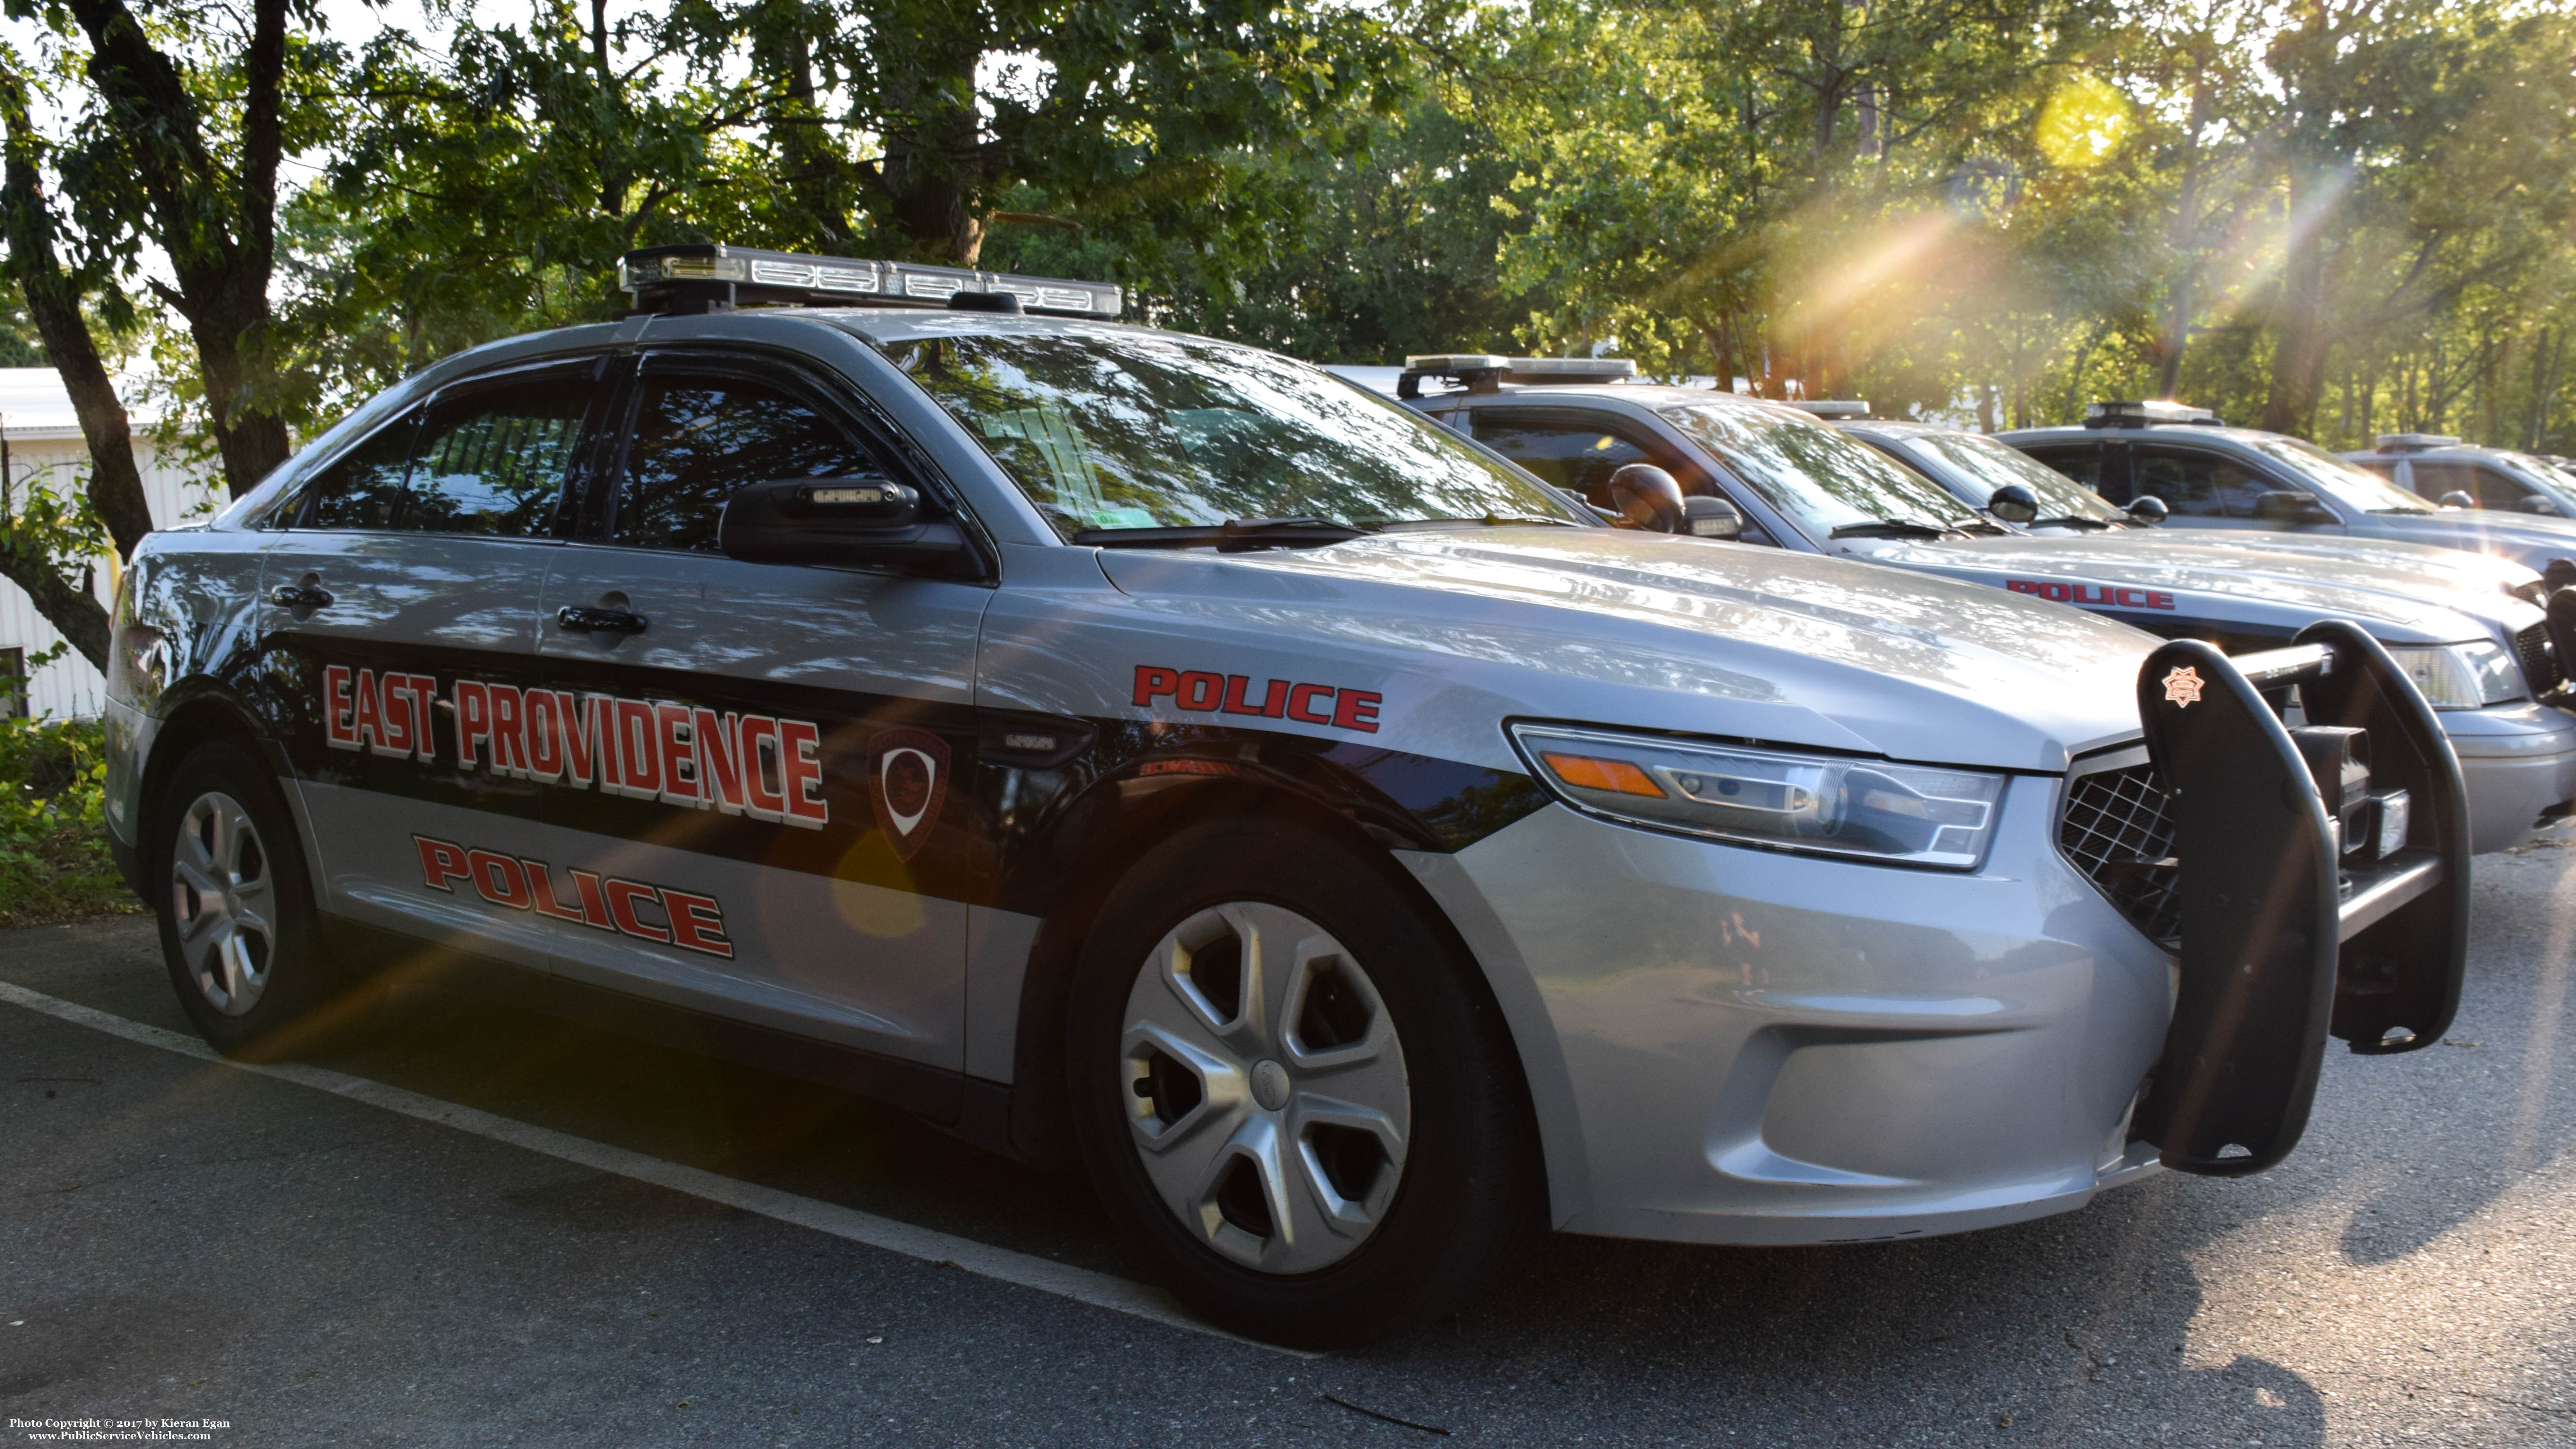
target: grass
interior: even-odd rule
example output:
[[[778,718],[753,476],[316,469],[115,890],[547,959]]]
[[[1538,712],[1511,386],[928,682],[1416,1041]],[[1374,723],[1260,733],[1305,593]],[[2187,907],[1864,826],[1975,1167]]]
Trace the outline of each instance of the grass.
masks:
[[[97,721],[0,719],[0,928],[12,928],[136,911],[142,908],[113,865],[102,815],[105,777],[103,731]]]

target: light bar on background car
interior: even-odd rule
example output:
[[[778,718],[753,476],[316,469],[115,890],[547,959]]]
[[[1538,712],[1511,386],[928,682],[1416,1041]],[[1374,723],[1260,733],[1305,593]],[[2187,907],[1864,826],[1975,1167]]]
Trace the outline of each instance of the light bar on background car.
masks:
[[[2386,452],[2411,452],[2458,446],[2462,440],[2458,436],[2423,433],[2396,433],[2377,435],[2374,441],[2377,449]]]
[[[947,308],[960,293],[1015,297],[1021,311],[1051,315],[1116,319],[1123,310],[1123,292],[1116,285],[914,263],[821,257],[707,243],[651,247],[628,252],[619,262],[619,287],[634,295],[639,312],[699,312],[760,305],[815,306],[847,305]]]
[[[2143,400],[2139,401],[2103,401],[2087,405],[2083,426],[2096,428],[2143,427],[2152,424],[2184,424],[2223,425],[2219,415],[2208,409],[2193,407],[2170,400]]]
[[[1491,393],[1505,383],[1530,385],[1607,384],[1634,378],[1638,371],[1632,358],[1540,358],[1485,354],[1461,353],[1408,355],[1398,383],[1398,397],[1410,399],[1420,396],[1420,381],[1426,377],[1444,378],[1473,392]]]
[[[1865,400],[1851,399],[1829,399],[1825,400],[1797,400],[1786,403],[1791,407],[1822,419],[1862,419],[1871,416],[1870,404]]]

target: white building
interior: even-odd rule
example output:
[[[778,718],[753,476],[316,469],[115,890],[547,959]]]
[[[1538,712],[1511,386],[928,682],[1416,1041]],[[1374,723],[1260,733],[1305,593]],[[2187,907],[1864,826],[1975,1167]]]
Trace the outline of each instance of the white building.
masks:
[[[71,495],[87,485],[89,457],[68,393],[57,373],[49,368],[0,368],[0,449],[6,449],[5,511],[12,516],[32,489]],[[135,456],[155,526],[166,527],[210,512],[224,497],[219,465],[210,457],[191,465],[179,447],[169,459],[143,431],[148,419],[136,416]],[[38,716],[92,717],[102,710],[104,679],[79,653],[68,651],[59,660],[33,673],[26,701],[0,700],[0,708],[22,708]],[[17,585],[0,578],[0,672],[15,673],[61,638]],[[113,553],[101,556],[92,572],[93,589],[103,604],[111,602],[119,570]]]

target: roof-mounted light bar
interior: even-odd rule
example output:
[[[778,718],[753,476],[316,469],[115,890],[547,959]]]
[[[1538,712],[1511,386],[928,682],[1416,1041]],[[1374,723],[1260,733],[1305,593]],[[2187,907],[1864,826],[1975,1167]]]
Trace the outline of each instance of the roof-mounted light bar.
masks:
[[[2459,436],[2422,433],[2378,434],[2374,441],[2378,450],[2386,452],[2412,452],[2459,446],[2462,441]]]
[[[2188,406],[2171,400],[2094,402],[2087,407],[2083,425],[2092,428],[2129,428],[2163,424],[2223,425],[2222,419],[2212,410]]]
[[[1848,420],[1869,418],[1871,414],[1870,404],[1866,400],[1852,399],[1791,400],[1787,405],[1821,419],[1835,419]]]
[[[651,247],[628,252],[619,262],[619,286],[634,295],[638,312],[670,315],[724,311],[746,306],[872,306],[958,309],[960,296],[970,298],[965,308],[1002,311],[1008,306],[984,299],[1015,298],[1021,311],[1051,315],[1115,319],[1123,312],[1123,293],[1114,285],[912,263],[821,257],[706,243]]]
[[[1538,358],[1485,354],[1408,355],[1398,383],[1398,397],[1409,399],[1419,397],[1422,378],[1440,377],[1473,392],[1496,392],[1503,383],[1531,385],[1608,384],[1637,376],[1635,361],[1623,358]]]

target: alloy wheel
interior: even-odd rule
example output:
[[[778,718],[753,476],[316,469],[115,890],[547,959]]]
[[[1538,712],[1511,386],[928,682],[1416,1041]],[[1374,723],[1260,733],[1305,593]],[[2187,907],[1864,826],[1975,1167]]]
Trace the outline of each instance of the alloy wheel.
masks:
[[[1191,1234],[1231,1260],[1263,1272],[1286,1275],[1326,1269],[1355,1251],[1383,1221],[1405,1169],[1412,1103],[1402,1045],[1377,988],[1343,945],[1316,923],[1288,908],[1261,902],[1232,902],[1200,911],[1169,932],[1140,970],[1128,1002],[1120,1065],[1133,1141],[1157,1194]]]
[[[248,1014],[265,991],[276,952],[275,895],[272,864],[253,821],[237,800],[217,790],[202,794],[182,815],[171,858],[172,903],[182,957],[191,980],[206,1001],[225,1016]]]

